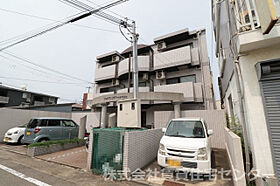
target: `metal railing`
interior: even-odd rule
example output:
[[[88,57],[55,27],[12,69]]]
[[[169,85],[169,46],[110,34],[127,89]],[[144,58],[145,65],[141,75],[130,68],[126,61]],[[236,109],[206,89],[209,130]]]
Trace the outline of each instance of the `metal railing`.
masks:
[[[255,4],[253,0],[232,0],[231,3],[232,7],[234,10],[234,15],[236,19],[236,21],[237,27],[239,32],[241,32],[258,29],[260,25],[258,15],[257,13]]]

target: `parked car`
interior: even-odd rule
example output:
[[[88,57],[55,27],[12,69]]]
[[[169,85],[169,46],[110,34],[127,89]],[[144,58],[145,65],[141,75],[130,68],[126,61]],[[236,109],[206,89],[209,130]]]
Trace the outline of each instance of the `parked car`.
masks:
[[[22,140],[23,143],[29,144],[38,142],[58,140],[69,139],[77,138],[78,137],[79,127],[73,120],[65,118],[58,118],[46,117],[44,118],[34,118],[30,120],[25,131],[24,136]]]
[[[21,144],[21,141],[24,135],[24,134],[26,127],[27,124],[24,125],[12,128],[7,131],[4,136],[4,140],[3,141],[7,143],[16,143]]]
[[[167,129],[165,128],[162,129],[164,134],[160,142],[157,161],[160,166],[171,170],[188,172],[204,174],[211,174],[211,152],[209,136],[213,134],[213,130],[207,130],[206,123],[202,119],[198,118],[182,118],[178,119],[172,119],[169,123]]]

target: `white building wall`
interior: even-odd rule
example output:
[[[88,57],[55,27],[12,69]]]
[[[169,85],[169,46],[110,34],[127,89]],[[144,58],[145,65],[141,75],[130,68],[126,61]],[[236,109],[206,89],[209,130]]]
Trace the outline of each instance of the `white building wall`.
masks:
[[[280,45],[272,47],[249,52],[244,55],[240,56],[240,63],[244,84],[244,96],[247,119],[250,134],[251,142],[255,159],[256,169],[262,170],[262,174],[272,174],[274,173],[269,136],[267,128],[267,124],[265,119],[265,115],[262,97],[260,87],[255,68],[255,65],[259,62],[274,59],[280,58]]]

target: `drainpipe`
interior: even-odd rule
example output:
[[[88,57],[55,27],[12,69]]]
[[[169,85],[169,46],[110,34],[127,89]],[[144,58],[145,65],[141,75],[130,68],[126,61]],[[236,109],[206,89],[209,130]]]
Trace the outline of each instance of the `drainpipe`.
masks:
[[[222,6],[220,6],[223,1],[224,0],[218,0],[216,3],[216,12],[217,10],[216,17],[216,57],[218,57],[219,50],[220,32],[220,20],[221,10],[220,12],[221,7]]]
[[[244,142],[245,154],[245,161],[246,159],[245,165],[246,177],[247,181],[249,180],[248,175],[250,171],[250,160],[249,153],[247,129],[245,118],[245,115],[243,103],[243,94],[241,90],[241,84],[243,84],[243,82],[241,80],[241,73],[239,67],[239,60],[237,59],[233,62],[235,63],[234,70],[234,74],[238,75],[237,76],[236,81],[237,86],[237,90],[240,113],[240,118],[242,125]]]

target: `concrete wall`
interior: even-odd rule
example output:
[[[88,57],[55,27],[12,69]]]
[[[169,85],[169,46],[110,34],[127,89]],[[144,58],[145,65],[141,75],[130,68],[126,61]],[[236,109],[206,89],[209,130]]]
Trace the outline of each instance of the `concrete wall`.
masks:
[[[190,111],[182,111],[181,114],[182,117],[198,117],[202,118],[206,121],[208,128],[209,129],[213,129],[214,133],[210,138],[211,142],[211,147],[214,148],[218,148],[225,149],[225,147],[224,140],[225,142],[224,133],[224,128],[226,124],[225,114],[224,110],[212,110],[208,111],[202,110],[194,110]],[[155,124],[155,128],[161,128],[166,127],[169,121],[174,118],[174,112],[172,111],[158,111],[154,113]]]
[[[72,114],[72,120],[76,122],[78,124],[80,124],[80,119],[84,117],[85,116],[87,116],[86,129],[88,131],[90,131],[91,128],[95,128],[100,126],[100,112],[75,112],[73,113]]]
[[[132,172],[139,168],[141,169],[153,161],[157,156],[157,152],[159,147],[159,143],[162,136],[162,132],[161,129],[151,129],[153,130],[138,131],[130,132],[126,132],[125,137],[124,151],[123,158],[123,170],[129,170]]]
[[[246,185],[245,177],[243,176],[244,174],[244,170],[243,157],[242,153],[241,142],[240,137],[235,134],[227,128],[225,126],[225,144],[229,159],[230,165],[232,172],[234,186],[242,186]]]
[[[244,85],[244,104],[247,122],[251,144],[251,146],[253,153],[254,161],[256,168],[262,170],[262,174],[274,174],[273,162],[272,160],[271,149],[268,130],[267,129],[267,125],[265,117],[264,107],[261,92],[260,85],[257,78],[257,74],[255,68],[256,63],[272,59],[280,59],[280,44],[267,48],[249,52],[245,55],[240,57],[240,64]]]
[[[13,127],[14,127],[28,123],[31,118],[36,117],[56,117],[71,118],[71,113],[55,112],[35,111],[31,110],[11,109],[1,108],[0,111],[0,142],[4,141],[3,140],[4,135],[7,130]]]

